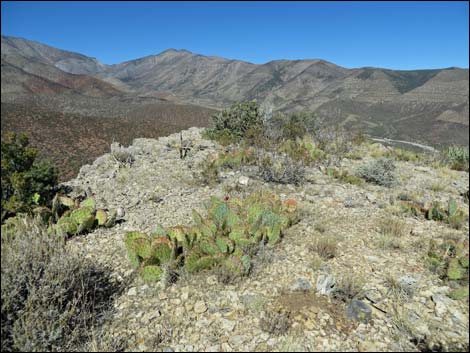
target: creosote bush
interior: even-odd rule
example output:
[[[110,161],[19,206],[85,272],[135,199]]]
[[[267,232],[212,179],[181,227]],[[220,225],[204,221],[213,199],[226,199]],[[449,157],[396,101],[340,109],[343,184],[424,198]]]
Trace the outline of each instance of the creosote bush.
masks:
[[[109,269],[96,267],[81,254],[72,254],[65,248],[65,244],[61,238],[49,236],[43,224],[37,220],[23,218],[18,223],[17,234],[5,238],[2,233],[1,250],[1,311],[2,321],[1,325],[2,351],[66,351],[79,350],[91,338],[92,332],[91,328],[99,326],[111,307],[111,296],[119,290],[118,285],[111,282]]]

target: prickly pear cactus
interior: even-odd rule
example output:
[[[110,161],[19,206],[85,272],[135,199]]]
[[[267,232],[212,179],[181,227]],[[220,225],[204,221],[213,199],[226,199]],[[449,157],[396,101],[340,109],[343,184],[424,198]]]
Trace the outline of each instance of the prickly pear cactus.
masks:
[[[197,211],[193,210],[192,215],[195,226],[190,227],[178,226],[165,229],[160,226],[149,236],[139,232],[130,232],[126,234],[125,241],[128,252],[129,258],[135,267],[139,267],[142,276],[146,276],[146,280],[160,280],[162,268],[170,268],[174,271],[183,268],[189,273],[193,273],[216,268],[222,269],[232,277],[244,276],[249,273],[251,266],[251,255],[256,254],[256,248],[262,243],[273,245],[281,240],[283,230],[287,228],[297,220],[297,203],[294,199],[281,202],[278,196],[270,193],[261,192],[252,195],[244,200],[233,198],[225,201],[212,196],[207,207],[207,218],[202,217]]]

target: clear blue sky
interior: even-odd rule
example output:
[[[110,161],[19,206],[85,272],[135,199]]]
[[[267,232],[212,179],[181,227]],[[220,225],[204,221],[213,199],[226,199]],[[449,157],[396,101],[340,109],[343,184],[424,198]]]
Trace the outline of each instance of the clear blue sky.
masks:
[[[20,2],[2,1],[1,10],[1,34],[31,39],[56,47],[88,55],[108,64],[116,63],[158,53],[169,48],[186,49],[199,54],[212,55],[258,63],[263,63],[277,59],[294,59],[321,58],[347,68],[369,66],[399,69],[438,68],[454,66],[469,68],[469,2],[236,2]]]

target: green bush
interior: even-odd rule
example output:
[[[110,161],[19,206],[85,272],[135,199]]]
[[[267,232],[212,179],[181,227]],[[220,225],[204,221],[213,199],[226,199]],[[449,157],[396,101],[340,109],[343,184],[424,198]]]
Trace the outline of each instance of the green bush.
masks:
[[[49,205],[57,189],[58,172],[49,162],[37,160],[37,150],[33,148],[29,147],[29,141],[26,135],[22,134],[8,133],[3,140],[2,138],[1,147],[1,220],[3,224],[5,219],[20,212],[30,212],[33,206],[44,205]]]
[[[395,166],[394,161],[390,159],[380,158],[362,166],[356,171],[356,175],[362,178],[368,182],[374,183],[382,186],[391,187],[397,184],[397,179],[395,173]]]
[[[445,159],[452,169],[462,171],[469,171],[469,151],[468,147],[460,146],[456,145],[452,145],[444,150],[444,157]]]
[[[280,140],[295,140],[298,138],[302,139],[306,135],[314,136],[319,128],[319,119],[315,113],[306,111],[287,114],[278,114],[271,120],[267,127],[271,130],[277,130],[280,132],[276,135],[280,136]]]
[[[67,250],[63,239],[49,236],[43,224],[37,220],[23,218],[18,220],[15,236],[9,237],[2,236],[1,247],[1,351],[81,351],[83,345],[93,337],[93,327],[98,327],[106,317],[107,310],[112,308],[111,296],[119,290],[118,285],[112,283],[110,268],[99,268],[82,254],[75,254]]]
[[[205,130],[208,137],[218,140],[222,140],[226,143],[238,142],[245,136],[250,129],[255,129],[263,125],[262,112],[255,100],[233,104],[228,110],[217,113],[212,116],[213,126],[212,128]]]

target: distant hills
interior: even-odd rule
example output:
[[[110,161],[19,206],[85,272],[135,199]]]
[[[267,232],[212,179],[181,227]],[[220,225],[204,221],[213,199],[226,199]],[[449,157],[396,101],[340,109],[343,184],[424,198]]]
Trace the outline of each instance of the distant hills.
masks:
[[[246,62],[196,54],[183,50],[170,49],[158,54],[113,65],[107,65],[87,56],[58,49],[24,39],[2,36],[1,46],[2,58],[2,102],[29,104],[89,115],[130,116],[134,106],[159,102],[196,105],[217,109],[225,107],[236,101],[256,99],[281,111],[313,110],[329,122],[347,127],[361,128],[373,136],[413,141],[434,145],[457,143],[469,145],[469,70],[457,68],[403,71],[369,67],[348,69],[320,59],[298,60],[278,60],[259,65]]]

